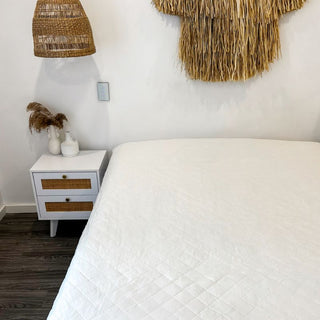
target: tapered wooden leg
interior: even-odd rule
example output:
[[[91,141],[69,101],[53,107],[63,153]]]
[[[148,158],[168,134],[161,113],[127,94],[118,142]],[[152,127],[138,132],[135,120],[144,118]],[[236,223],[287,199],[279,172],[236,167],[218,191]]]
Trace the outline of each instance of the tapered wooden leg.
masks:
[[[56,235],[58,224],[59,221],[57,220],[50,220],[50,237],[55,237]]]

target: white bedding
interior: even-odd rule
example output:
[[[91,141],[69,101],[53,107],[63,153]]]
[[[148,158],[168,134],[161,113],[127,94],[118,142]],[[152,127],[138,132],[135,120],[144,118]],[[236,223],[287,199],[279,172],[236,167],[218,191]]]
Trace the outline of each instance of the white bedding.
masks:
[[[179,319],[240,320],[320,320],[320,145],[316,143],[239,139],[199,139],[140,142],[125,144],[115,149],[99,196],[91,217],[81,239],[73,260],[48,319],[53,320]]]

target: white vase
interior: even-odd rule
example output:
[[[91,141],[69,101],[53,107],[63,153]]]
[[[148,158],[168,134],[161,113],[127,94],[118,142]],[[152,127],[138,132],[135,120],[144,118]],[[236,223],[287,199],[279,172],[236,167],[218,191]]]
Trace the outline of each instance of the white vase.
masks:
[[[61,149],[63,156],[68,157],[73,157],[79,154],[79,145],[77,140],[73,139],[70,132],[68,131],[66,131],[65,136],[65,140],[61,145]]]
[[[61,143],[59,139],[59,134],[56,127],[51,125],[48,129],[48,139],[49,137],[48,146],[49,152],[52,154],[57,155],[61,153]]]

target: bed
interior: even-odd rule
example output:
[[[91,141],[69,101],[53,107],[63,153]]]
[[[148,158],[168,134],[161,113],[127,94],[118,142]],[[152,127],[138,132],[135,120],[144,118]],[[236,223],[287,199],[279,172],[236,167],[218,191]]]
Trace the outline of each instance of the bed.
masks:
[[[157,319],[171,320],[178,319],[241,320],[320,320],[320,147],[319,143],[245,139],[182,139],[131,143],[119,146],[114,151],[99,195],[91,216],[81,238],[74,257],[49,316],[48,320],[97,320]]]

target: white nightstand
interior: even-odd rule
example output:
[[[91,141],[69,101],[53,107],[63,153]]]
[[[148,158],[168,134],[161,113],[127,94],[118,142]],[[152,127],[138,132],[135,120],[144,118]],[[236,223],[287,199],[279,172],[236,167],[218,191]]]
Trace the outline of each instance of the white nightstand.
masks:
[[[69,158],[47,154],[43,155],[34,165],[30,170],[32,183],[36,202],[39,220],[50,220],[50,236],[55,237],[59,220],[79,220],[88,219],[91,212],[100,188],[101,183],[107,166],[107,153],[104,149],[99,151],[80,151],[79,155],[75,157]]]

